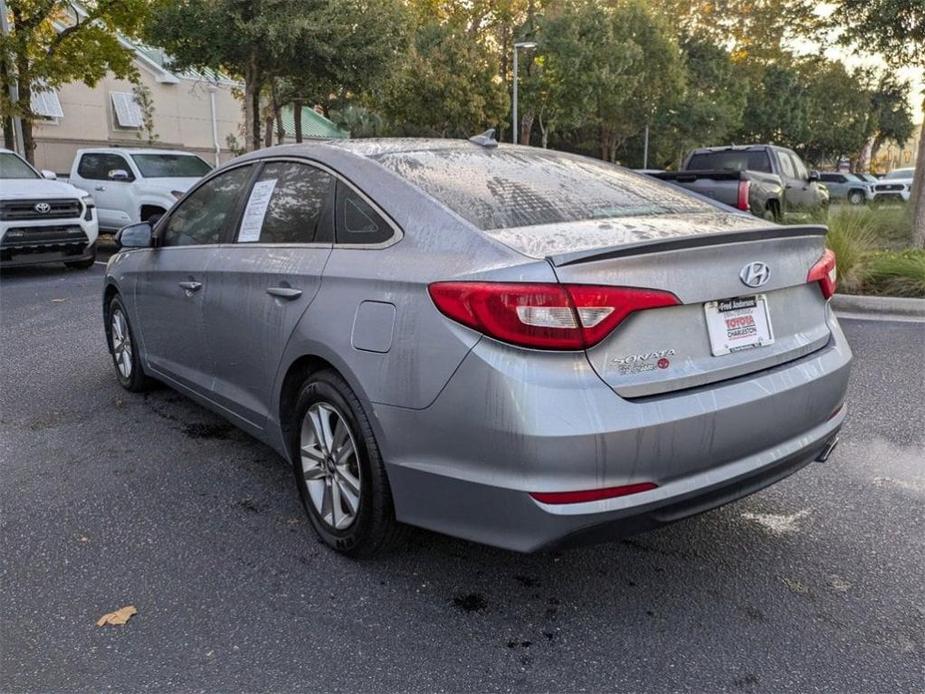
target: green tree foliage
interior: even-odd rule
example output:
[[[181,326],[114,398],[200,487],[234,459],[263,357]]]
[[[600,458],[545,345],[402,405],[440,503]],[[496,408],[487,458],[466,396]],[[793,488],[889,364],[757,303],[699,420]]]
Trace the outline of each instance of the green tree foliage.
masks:
[[[729,142],[731,137],[742,128],[745,107],[750,85],[727,51],[702,37],[687,37],[681,45],[687,79],[685,88],[673,107],[658,112],[652,132],[650,161],[662,166],[678,164],[686,151],[693,148]],[[642,147],[638,141],[635,148]]]
[[[499,66],[495,54],[480,42],[473,39],[466,24],[457,17],[446,19],[422,19],[415,32],[415,38],[410,53],[386,83],[373,95],[372,102],[384,117],[393,133],[448,137],[468,137],[489,127],[496,127],[509,108],[507,91],[499,75]]]
[[[572,148],[580,150],[588,146],[587,139],[593,135],[598,156],[613,162],[627,140],[655,122],[657,114],[675,102],[683,89],[684,75],[681,53],[668,27],[640,1],[623,0],[606,4],[589,0],[552,3],[545,8],[545,14],[538,22],[536,37],[538,45],[535,57],[536,74],[526,80],[525,97],[538,100],[537,113],[544,143],[552,127],[573,131]]]
[[[893,66],[914,65],[925,66],[925,2],[921,0],[831,0],[834,9],[829,18],[829,25],[841,43],[860,53],[872,51],[880,53]],[[922,122],[910,210],[917,245],[925,248],[925,122]],[[923,96],[923,107],[925,107],[925,93]]]
[[[808,113],[808,93],[800,74],[790,66],[772,64],[765,69],[761,77],[751,88],[743,117],[743,127],[736,139],[742,142],[770,142],[791,147],[799,147],[806,137]]]
[[[886,73],[870,91],[870,115],[868,125],[868,135],[872,138],[870,158],[875,158],[881,145],[888,141],[904,143],[912,137],[915,128],[908,96],[911,90],[911,86],[908,81],[899,80],[893,73]]]
[[[110,72],[121,78],[134,78],[137,74],[132,61],[132,54],[120,44],[117,33],[129,36],[136,34],[147,15],[150,0],[87,0],[79,5],[61,0],[8,0],[10,32],[8,36],[0,36],[0,114],[5,122],[14,115],[22,117],[25,154],[32,162],[35,146],[31,125],[37,116],[31,111],[30,99],[31,91],[42,88],[55,88],[70,81],[80,81],[91,87]],[[17,103],[13,103],[8,93],[11,80],[17,83],[20,97]]]
[[[250,150],[261,146],[261,94],[277,79],[288,78],[295,83],[293,91],[318,96],[327,89],[361,89],[382,76],[403,48],[405,17],[402,0],[247,0],[160,0],[145,31],[150,41],[163,47],[174,57],[177,67],[220,68],[244,80],[246,144]]]
[[[842,63],[830,61],[814,61],[801,67],[797,74],[802,74],[802,82],[805,86],[806,110],[806,125],[802,142],[798,143],[798,149],[805,159],[812,164],[818,166],[828,163],[834,164],[842,157],[854,158],[863,147],[867,139],[871,98],[860,72],[849,73]]]

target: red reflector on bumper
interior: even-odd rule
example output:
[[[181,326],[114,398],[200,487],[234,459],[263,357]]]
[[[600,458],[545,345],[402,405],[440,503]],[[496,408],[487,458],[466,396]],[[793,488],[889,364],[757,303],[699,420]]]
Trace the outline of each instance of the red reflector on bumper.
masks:
[[[649,482],[638,483],[614,487],[580,491],[556,492],[531,492],[530,496],[541,503],[550,504],[561,504],[580,503],[624,496],[651,490],[657,488],[656,484]]]

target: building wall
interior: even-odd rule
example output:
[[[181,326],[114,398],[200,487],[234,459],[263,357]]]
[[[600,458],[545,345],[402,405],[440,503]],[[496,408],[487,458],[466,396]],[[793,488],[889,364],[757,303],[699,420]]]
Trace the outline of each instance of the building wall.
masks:
[[[35,123],[34,132],[37,145],[35,159],[36,167],[62,173],[69,172],[76,149],[85,147],[122,146],[133,147],[148,146],[145,134],[139,130],[118,127],[110,96],[111,92],[132,92],[132,83],[107,76],[91,89],[81,83],[68,83],[57,90],[64,116],[56,121]],[[154,71],[137,61],[141,83],[150,90],[154,107],[154,129],[159,138],[152,146],[189,151],[198,154],[211,163],[215,163],[215,149],[212,130],[209,83],[182,78],[175,84],[158,82]],[[218,141],[221,148],[220,161],[225,162],[234,156],[225,143],[228,135],[234,135],[240,142],[243,119],[242,105],[232,92],[232,84],[220,82],[215,88],[215,107]]]

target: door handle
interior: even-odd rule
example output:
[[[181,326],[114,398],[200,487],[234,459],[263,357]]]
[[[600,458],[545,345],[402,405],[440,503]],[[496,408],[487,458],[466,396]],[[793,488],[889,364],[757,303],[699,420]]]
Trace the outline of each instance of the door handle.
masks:
[[[190,293],[197,291],[202,287],[202,283],[195,281],[181,281],[178,285],[186,291]]]
[[[272,296],[288,300],[293,300],[299,298],[302,294],[302,290],[288,287],[271,287],[265,291]]]
[[[94,188],[97,191],[105,191],[106,189],[106,187],[101,185],[99,185]]]

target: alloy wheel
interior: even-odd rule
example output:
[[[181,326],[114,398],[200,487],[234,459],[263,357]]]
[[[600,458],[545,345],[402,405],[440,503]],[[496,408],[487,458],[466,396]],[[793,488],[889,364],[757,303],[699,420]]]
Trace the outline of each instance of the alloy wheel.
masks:
[[[111,329],[113,348],[113,355],[115,363],[119,372],[124,379],[130,379],[132,372],[132,358],[133,354],[131,337],[128,329],[127,322],[123,313],[120,309],[113,310],[111,321]]]
[[[309,496],[316,512],[324,523],[335,530],[344,530],[354,522],[360,508],[361,488],[361,474],[356,443],[349,425],[341,413],[329,402],[316,402],[309,407],[303,419],[300,437],[301,468]]]

